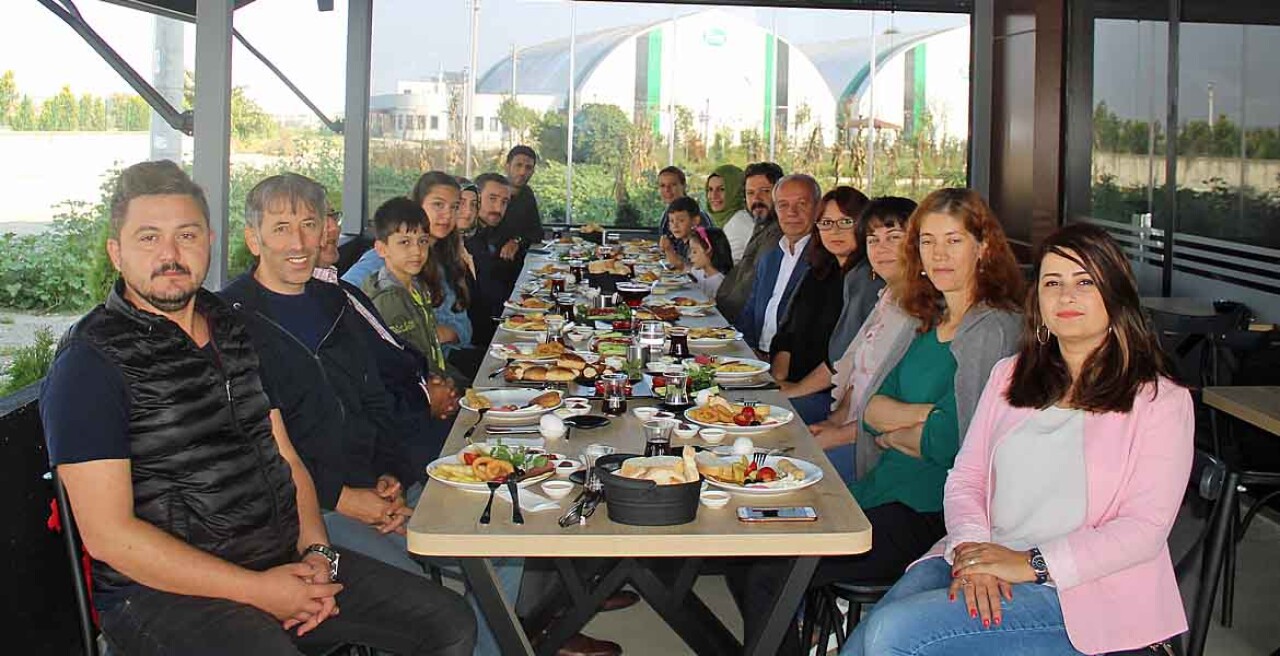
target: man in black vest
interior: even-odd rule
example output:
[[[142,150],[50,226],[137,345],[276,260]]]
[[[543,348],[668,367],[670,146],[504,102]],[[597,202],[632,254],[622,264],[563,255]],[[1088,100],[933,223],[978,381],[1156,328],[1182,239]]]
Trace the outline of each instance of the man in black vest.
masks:
[[[108,299],[75,325],[64,340],[41,393],[40,409],[52,462],[68,492],[84,543],[93,559],[94,598],[104,635],[119,654],[223,654],[242,656],[312,652],[351,642],[404,654],[471,654],[476,621],[462,599],[441,587],[352,552],[340,554],[331,546],[320,514],[314,482],[293,447],[274,398],[268,395],[258,374],[260,364],[243,323],[221,300],[201,288],[210,258],[211,233],[204,193],[172,162],[147,162],[127,168],[117,180],[112,200],[108,254],[121,275]]]

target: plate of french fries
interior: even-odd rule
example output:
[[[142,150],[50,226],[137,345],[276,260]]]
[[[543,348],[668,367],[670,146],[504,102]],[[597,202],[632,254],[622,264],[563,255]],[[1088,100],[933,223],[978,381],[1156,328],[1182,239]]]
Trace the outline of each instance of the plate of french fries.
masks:
[[[745,455],[720,456],[708,451],[698,452],[696,457],[698,469],[708,484],[735,493],[754,495],[766,495],[787,493],[812,486],[822,479],[823,473],[820,467],[808,461],[788,456],[771,455],[766,457],[763,465],[757,466]]]

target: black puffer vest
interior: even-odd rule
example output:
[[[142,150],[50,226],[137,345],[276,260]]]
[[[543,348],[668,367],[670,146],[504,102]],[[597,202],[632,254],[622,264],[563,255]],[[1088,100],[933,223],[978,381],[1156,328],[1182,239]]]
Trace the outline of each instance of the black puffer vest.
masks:
[[[117,366],[129,390],[131,463],[135,515],[181,540],[225,560],[258,571],[294,560],[299,530],[295,491],[290,468],[276,447],[269,420],[270,404],[258,375],[259,361],[243,324],[218,297],[201,289],[196,298],[196,309],[209,321],[214,355],[198,348],[188,335],[169,319],[139,310],[121,297],[122,285],[119,281],[107,300],[73,326],[61,348],[75,341],[90,344]],[[96,562],[92,573],[96,589],[112,590],[132,583],[129,578],[104,563]]]

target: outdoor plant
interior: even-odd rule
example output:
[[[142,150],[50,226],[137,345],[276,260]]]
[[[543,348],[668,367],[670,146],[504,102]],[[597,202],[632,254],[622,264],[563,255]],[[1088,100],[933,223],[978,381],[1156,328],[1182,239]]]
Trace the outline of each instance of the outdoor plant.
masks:
[[[42,327],[35,334],[35,339],[32,344],[18,348],[14,353],[11,363],[6,371],[8,379],[0,391],[0,396],[11,394],[43,378],[51,367],[56,351],[56,343],[52,331],[47,327]]]

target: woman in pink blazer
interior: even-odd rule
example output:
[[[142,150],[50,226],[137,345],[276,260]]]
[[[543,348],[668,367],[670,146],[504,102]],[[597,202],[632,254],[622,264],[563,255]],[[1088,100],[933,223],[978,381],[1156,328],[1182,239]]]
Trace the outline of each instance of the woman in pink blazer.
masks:
[[[1189,393],[1171,381],[1163,354],[1143,315],[1134,277],[1122,251],[1105,230],[1077,223],[1054,234],[1042,246],[1034,290],[1027,299],[1028,330],[1019,354],[996,364],[945,486],[944,513],[948,535],[904,575],[849,639],[841,655],[1096,654],[1143,648],[1185,631],[1187,625],[1166,542],[1186,487],[1193,454],[1194,417]]]

